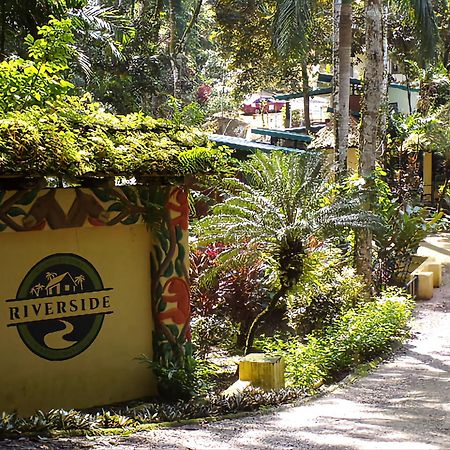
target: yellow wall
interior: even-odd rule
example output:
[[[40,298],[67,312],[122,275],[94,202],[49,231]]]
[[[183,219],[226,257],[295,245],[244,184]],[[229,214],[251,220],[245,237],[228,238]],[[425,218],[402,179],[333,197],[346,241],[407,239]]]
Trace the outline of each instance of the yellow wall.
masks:
[[[358,149],[354,147],[349,147],[347,155],[347,168],[349,172],[354,173],[358,173]],[[334,149],[326,149],[326,162],[331,165],[335,163],[336,154]]]
[[[354,147],[350,147],[348,150],[347,159],[347,168],[349,172],[353,173],[357,173],[358,171],[358,149]]]
[[[0,376],[0,410],[11,411],[16,410],[22,415],[28,415],[38,409],[86,407],[123,401],[154,394],[156,389],[150,368],[135,359],[141,354],[152,355],[152,329],[153,325],[150,300],[150,277],[149,258],[151,239],[145,224],[127,226],[102,226],[16,233],[0,233],[0,354],[2,358]],[[105,315],[103,324],[97,337],[85,351],[77,356],[63,361],[50,361],[33,354],[22,341],[15,326],[7,327],[8,313],[6,300],[15,298],[18,288],[28,271],[38,262],[49,255],[66,252],[76,254],[86,259],[96,268],[102,279],[104,286],[112,288],[109,292],[113,313]]]

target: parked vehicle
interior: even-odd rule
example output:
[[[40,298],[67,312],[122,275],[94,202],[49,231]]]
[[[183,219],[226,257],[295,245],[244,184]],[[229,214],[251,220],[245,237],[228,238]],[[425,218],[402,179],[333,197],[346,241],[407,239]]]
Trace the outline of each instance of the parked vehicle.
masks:
[[[260,98],[252,99],[242,104],[241,108],[244,114],[257,114],[263,111],[269,113],[276,113],[280,112],[286,103],[285,101],[277,100],[272,97],[258,97]]]

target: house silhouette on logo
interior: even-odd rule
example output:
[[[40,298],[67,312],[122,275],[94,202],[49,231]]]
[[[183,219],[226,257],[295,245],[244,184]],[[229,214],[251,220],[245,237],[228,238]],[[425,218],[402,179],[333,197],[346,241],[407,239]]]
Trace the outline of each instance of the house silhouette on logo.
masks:
[[[55,277],[50,280],[45,288],[48,296],[53,295],[69,294],[76,291],[76,284],[69,272],[63,274]]]

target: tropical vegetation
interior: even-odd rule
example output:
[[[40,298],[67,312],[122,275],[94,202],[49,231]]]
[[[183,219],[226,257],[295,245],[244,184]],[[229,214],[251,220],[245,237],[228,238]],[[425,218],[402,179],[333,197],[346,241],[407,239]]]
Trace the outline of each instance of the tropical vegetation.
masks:
[[[183,364],[163,366],[141,355],[165,390],[181,400],[147,402],[92,412],[54,410],[22,419],[13,414],[0,415],[0,434],[82,429],[93,434],[109,429],[136,430],[156,422],[221,415],[271,406],[316,392],[323,383],[333,382],[391,350],[407,336],[413,302],[405,290],[417,248],[427,234],[447,227],[446,215],[450,208],[450,6],[446,0],[400,0],[386,5],[380,0],[353,1],[303,0],[225,0],[215,3],[198,0],[38,0],[5,0],[0,6],[0,178],[57,179],[60,185],[83,182],[85,178],[125,177],[138,183],[150,176],[170,177],[192,176],[192,229],[191,274],[193,355],[184,355]],[[334,154],[299,148],[289,152],[257,153],[230,159],[231,150],[216,147],[200,129],[208,120],[237,115],[236,106],[244,96],[259,90],[302,91],[304,102],[302,121],[306,133],[314,134],[309,115],[309,98],[313,80],[319,71],[333,75],[332,111]],[[257,350],[285,356],[288,389],[264,394],[258,388],[228,398],[219,394],[235,377],[235,358]],[[360,89],[361,113],[357,174],[346,173],[351,63],[364,67]],[[388,106],[388,63],[401,73],[410,113],[398,114]],[[437,184],[428,188],[419,175],[424,152],[431,152]],[[412,86],[421,91],[417,111],[412,111]],[[210,362],[223,356],[230,363],[225,371]]]

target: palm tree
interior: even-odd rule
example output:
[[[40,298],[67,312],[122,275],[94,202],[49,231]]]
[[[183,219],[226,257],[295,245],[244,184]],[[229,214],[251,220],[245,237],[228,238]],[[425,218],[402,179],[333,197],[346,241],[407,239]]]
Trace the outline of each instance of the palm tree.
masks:
[[[305,126],[308,131],[310,130],[310,115],[309,80],[307,64],[307,58],[308,52],[312,45],[311,40],[311,29],[316,7],[316,0],[280,0],[277,4],[277,9],[274,18],[274,26],[273,45],[275,49],[281,56],[286,57],[301,58],[301,69],[302,85],[304,105],[304,114]]]
[[[48,281],[49,281],[56,277],[57,275],[57,273],[51,272],[47,272],[45,275],[45,276],[47,280]]]
[[[313,250],[308,248],[310,240],[323,240],[335,235],[337,229],[345,227],[362,228],[374,222],[373,217],[368,213],[359,212],[359,200],[355,198],[337,198],[334,193],[335,185],[330,182],[330,171],[326,164],[324,155],[315,153],[306,153],[299,155],[285,155],[277,152],[270,155],[258,153],[241,165],[246,179],[246,183],[233,179],[226,179],[225,201],[215,206],[212,214],[200,220],[198,226],[199,244],[221,242],[228,245],[228,250],[221,253],[218,259],[223,270],[237,264],[251,265],[257,263],[266,265],[269,273],[276,274],[275,291],[270,298],[267,308],[259,314],[253,322],[248,332],[245,352],[250,351],[258,326],[296,284],[303,274],[305,257]]]
[[[74,280],[76,285],[79,285],[81,290],[83,290],[83,282],[85,281],[85,277],[82,275],[80,275],[74,278]]]
[[[45,286],[39,283],[33,287],[30,291],[31,294],[36,295],[36,297],[38,297],[41,290],[45,288]]]

